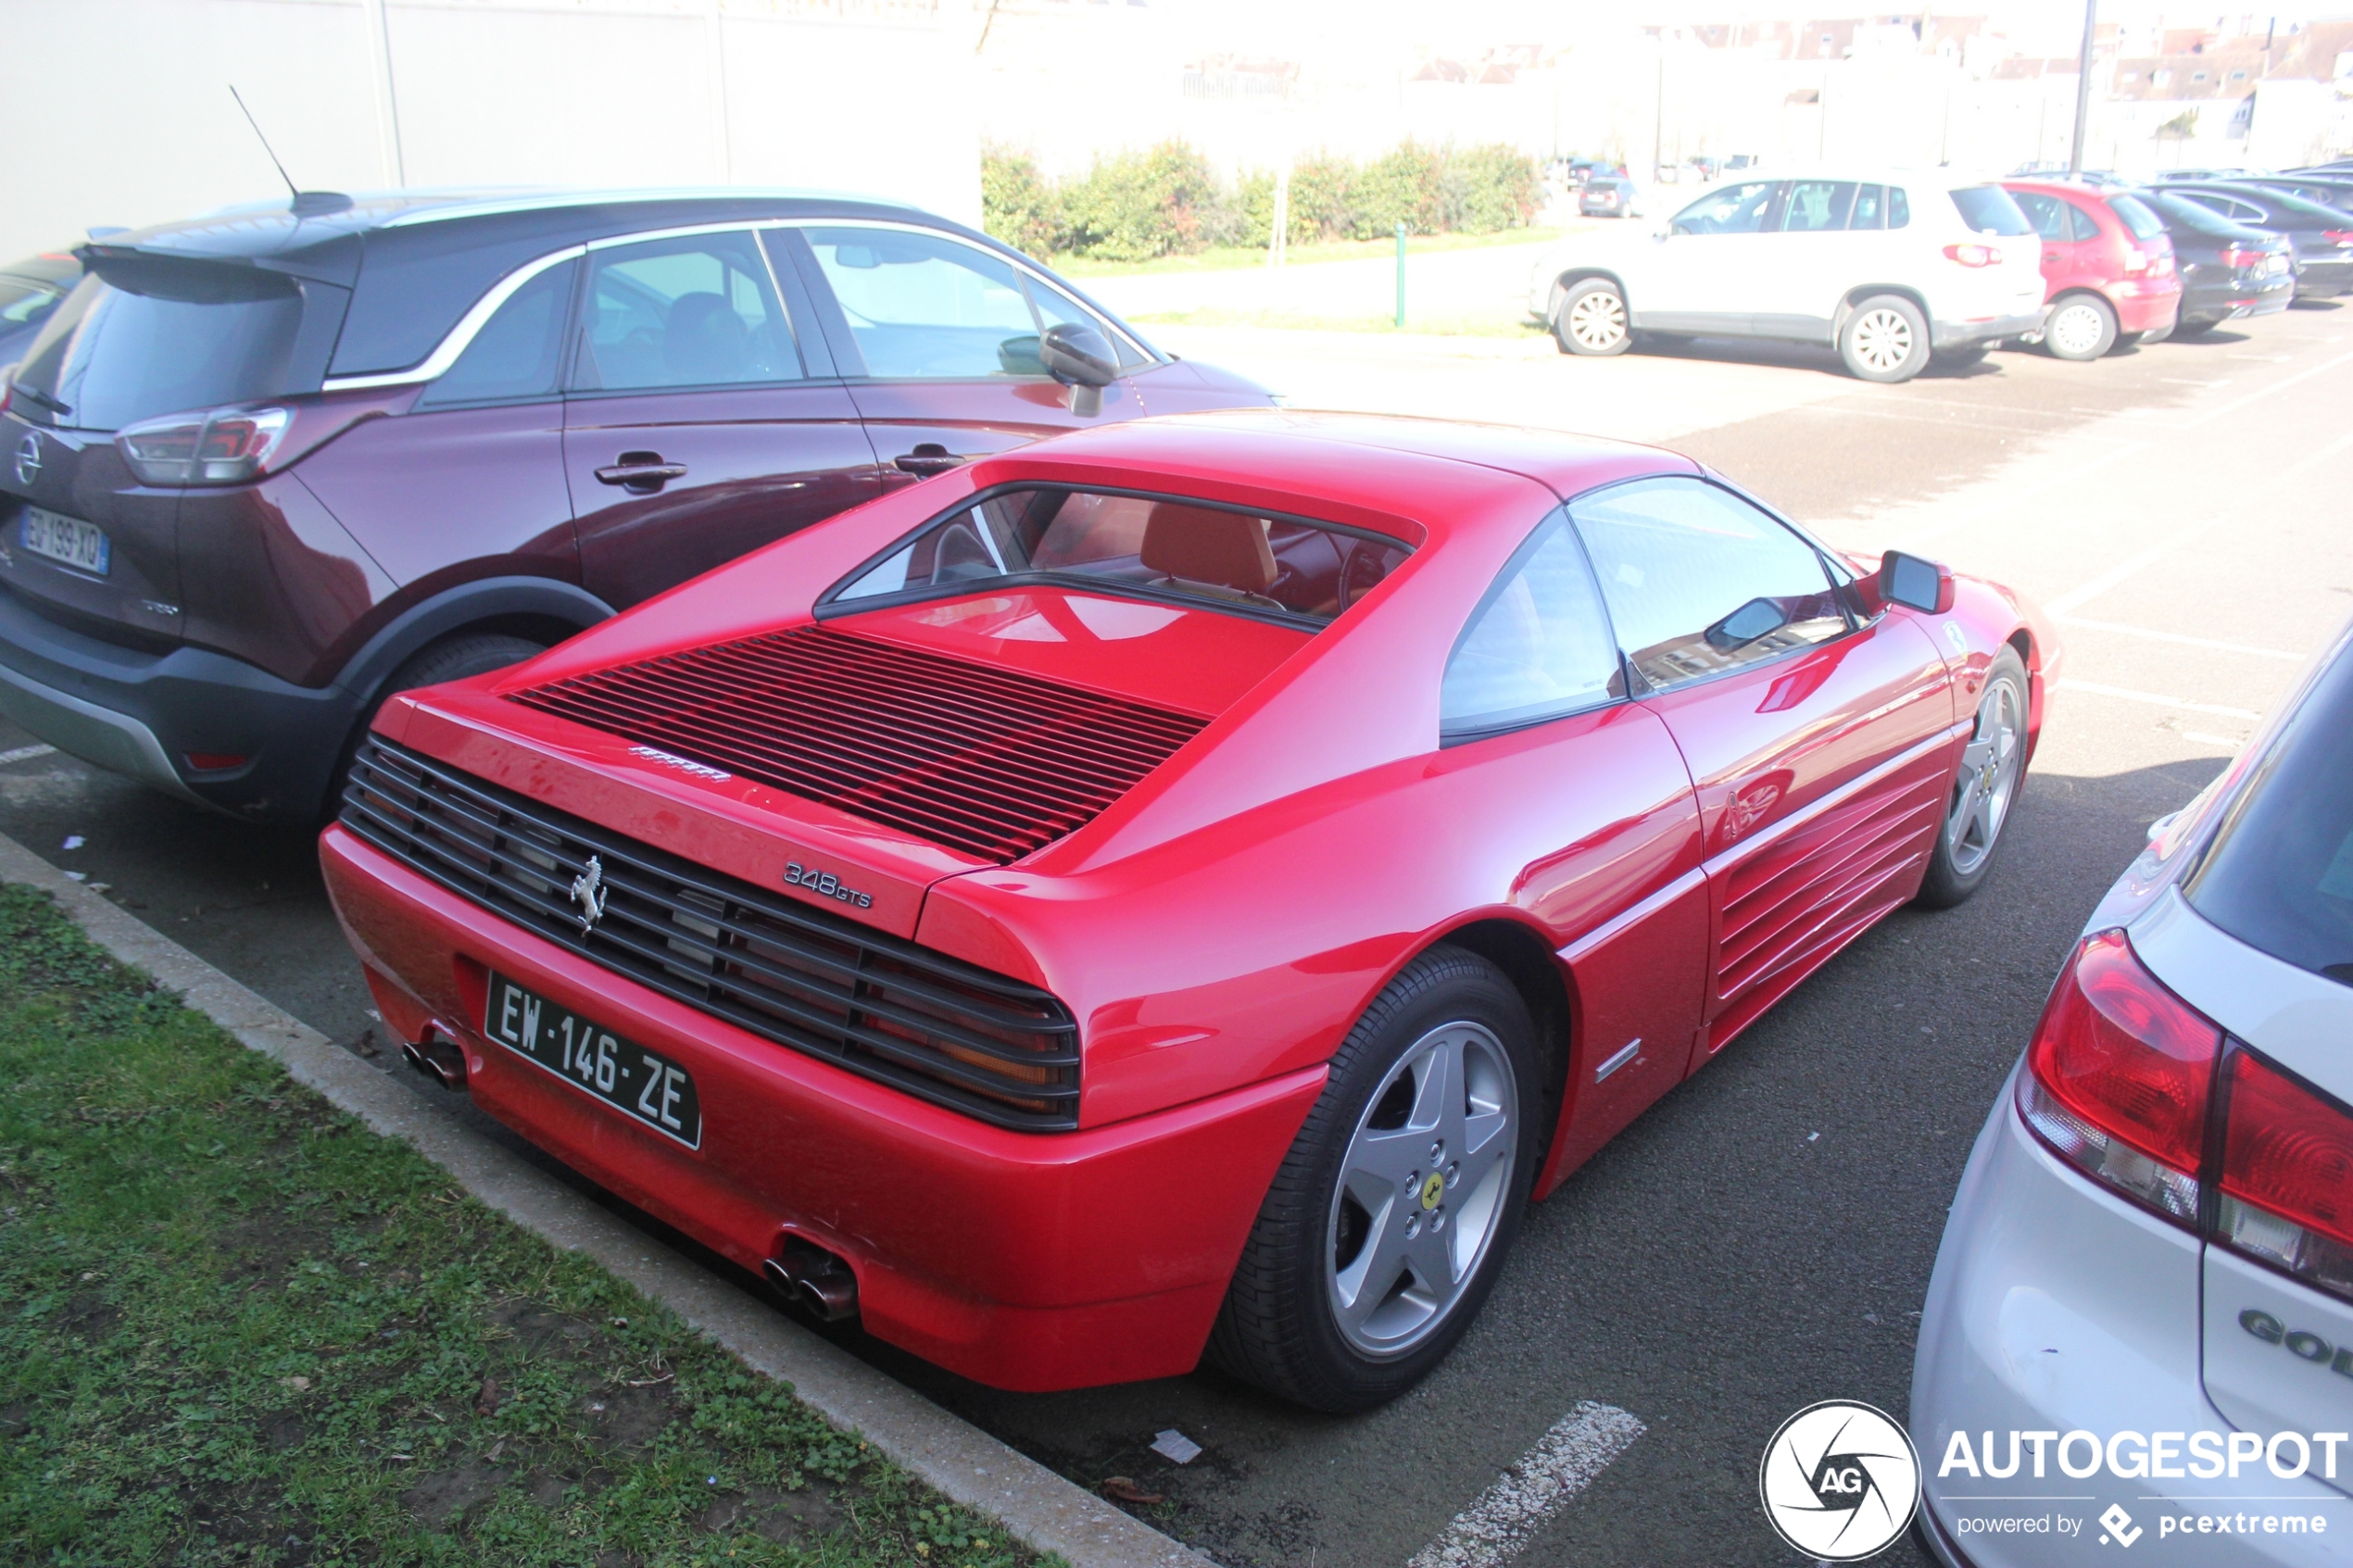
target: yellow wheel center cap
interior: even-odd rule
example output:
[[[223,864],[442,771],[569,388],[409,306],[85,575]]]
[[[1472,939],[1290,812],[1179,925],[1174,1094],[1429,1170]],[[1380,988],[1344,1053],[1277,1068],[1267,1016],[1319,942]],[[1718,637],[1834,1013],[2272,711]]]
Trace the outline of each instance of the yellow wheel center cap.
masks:
[[[1420,1204],[1425,1210],[1438,1208],[1444,1190],[1444,1180],[1440,1173],[1433,1172],[1426,1179],[1420,1192]]]

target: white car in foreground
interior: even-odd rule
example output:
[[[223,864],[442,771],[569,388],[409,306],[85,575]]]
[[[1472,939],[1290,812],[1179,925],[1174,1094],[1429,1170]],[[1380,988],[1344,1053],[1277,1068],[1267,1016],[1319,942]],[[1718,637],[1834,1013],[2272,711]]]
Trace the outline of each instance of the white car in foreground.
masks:
[[[1875,382],[1908,381],[1936,356],[1977,358],[2000,339],[2035,332],[2045,314],[2040,238],[2002,186],[1944,171],[1856,170],[1770,177],[1751,170],[1712,186],[1655,227],[1573,234],[1541,259],[1531,277],[1528,308],[1551,325],[1564,353],[1604,357],[1624,352],[1639,332],[1669,338],[1700,335],[1766,338],[1832,345],[1854,375]]]
[[[1925,1466],[1919,1532],[1953,1568],[2079,1563],[2102,1541],[2132,1548],[2130,1562],[2301,1565],[2353,1562],[2353,627],[2347,628],[2263,734],[2190,808],[2158,823],[2149,846],[2095,910],[1971,1157],[1948,1219],[1918,1340],[1909,1427]]]

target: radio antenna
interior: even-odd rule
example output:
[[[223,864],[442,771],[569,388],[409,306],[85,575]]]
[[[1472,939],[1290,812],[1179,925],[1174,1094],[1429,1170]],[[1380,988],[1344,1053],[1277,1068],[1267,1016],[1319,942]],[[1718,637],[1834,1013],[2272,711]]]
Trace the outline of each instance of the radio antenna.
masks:
[[[228,87],[238,106],[291,194],[299,202],[302,194],[288,175],[271,147],[258,122],[233,82]]]

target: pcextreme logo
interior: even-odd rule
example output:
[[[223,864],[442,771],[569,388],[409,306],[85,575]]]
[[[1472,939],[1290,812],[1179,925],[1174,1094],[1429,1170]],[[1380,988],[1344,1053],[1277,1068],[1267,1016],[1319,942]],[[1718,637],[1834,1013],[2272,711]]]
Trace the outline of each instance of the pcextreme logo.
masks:
[[[1760,1495],[1768,1519],[1789,1546],[1819,1561],[1843,1563],[1872,1556],[1897,1539],[1909,1525],[1919,1500],[1921,1468],[1918,1455],[1904,1427],[1874,1406],[1831,1399],[1806,1408],[1784,1422],[1767,1447],[1759,1473]]]

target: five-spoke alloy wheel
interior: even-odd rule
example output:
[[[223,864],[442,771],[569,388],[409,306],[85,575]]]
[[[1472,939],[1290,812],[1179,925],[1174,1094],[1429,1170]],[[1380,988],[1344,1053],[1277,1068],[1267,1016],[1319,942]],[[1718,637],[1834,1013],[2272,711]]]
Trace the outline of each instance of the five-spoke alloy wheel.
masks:
[[[1332,1058],[1327,1083],[1270,1185],[1209,1342],[1209,1360],[1290,1400],[1336,1412],[1368,1410],[1403,1392],[1441,1360],[1477,1315],[1516,1232],[1535,1173],[1538,1108],[1545,1102],[1535,1027],[1516,988],[1494,965],[1468,951],[1441,945],[1415,960],[1378,995]]]
[[[1989,666],[1981,692],[1972,734],[1964,747],[1919,899],[1933,907],[1951,907],[1969,897],[1985,877],[2021,784],[2026,755],[2028,700],[2025,670],[2016,651],[2006,646]]]

